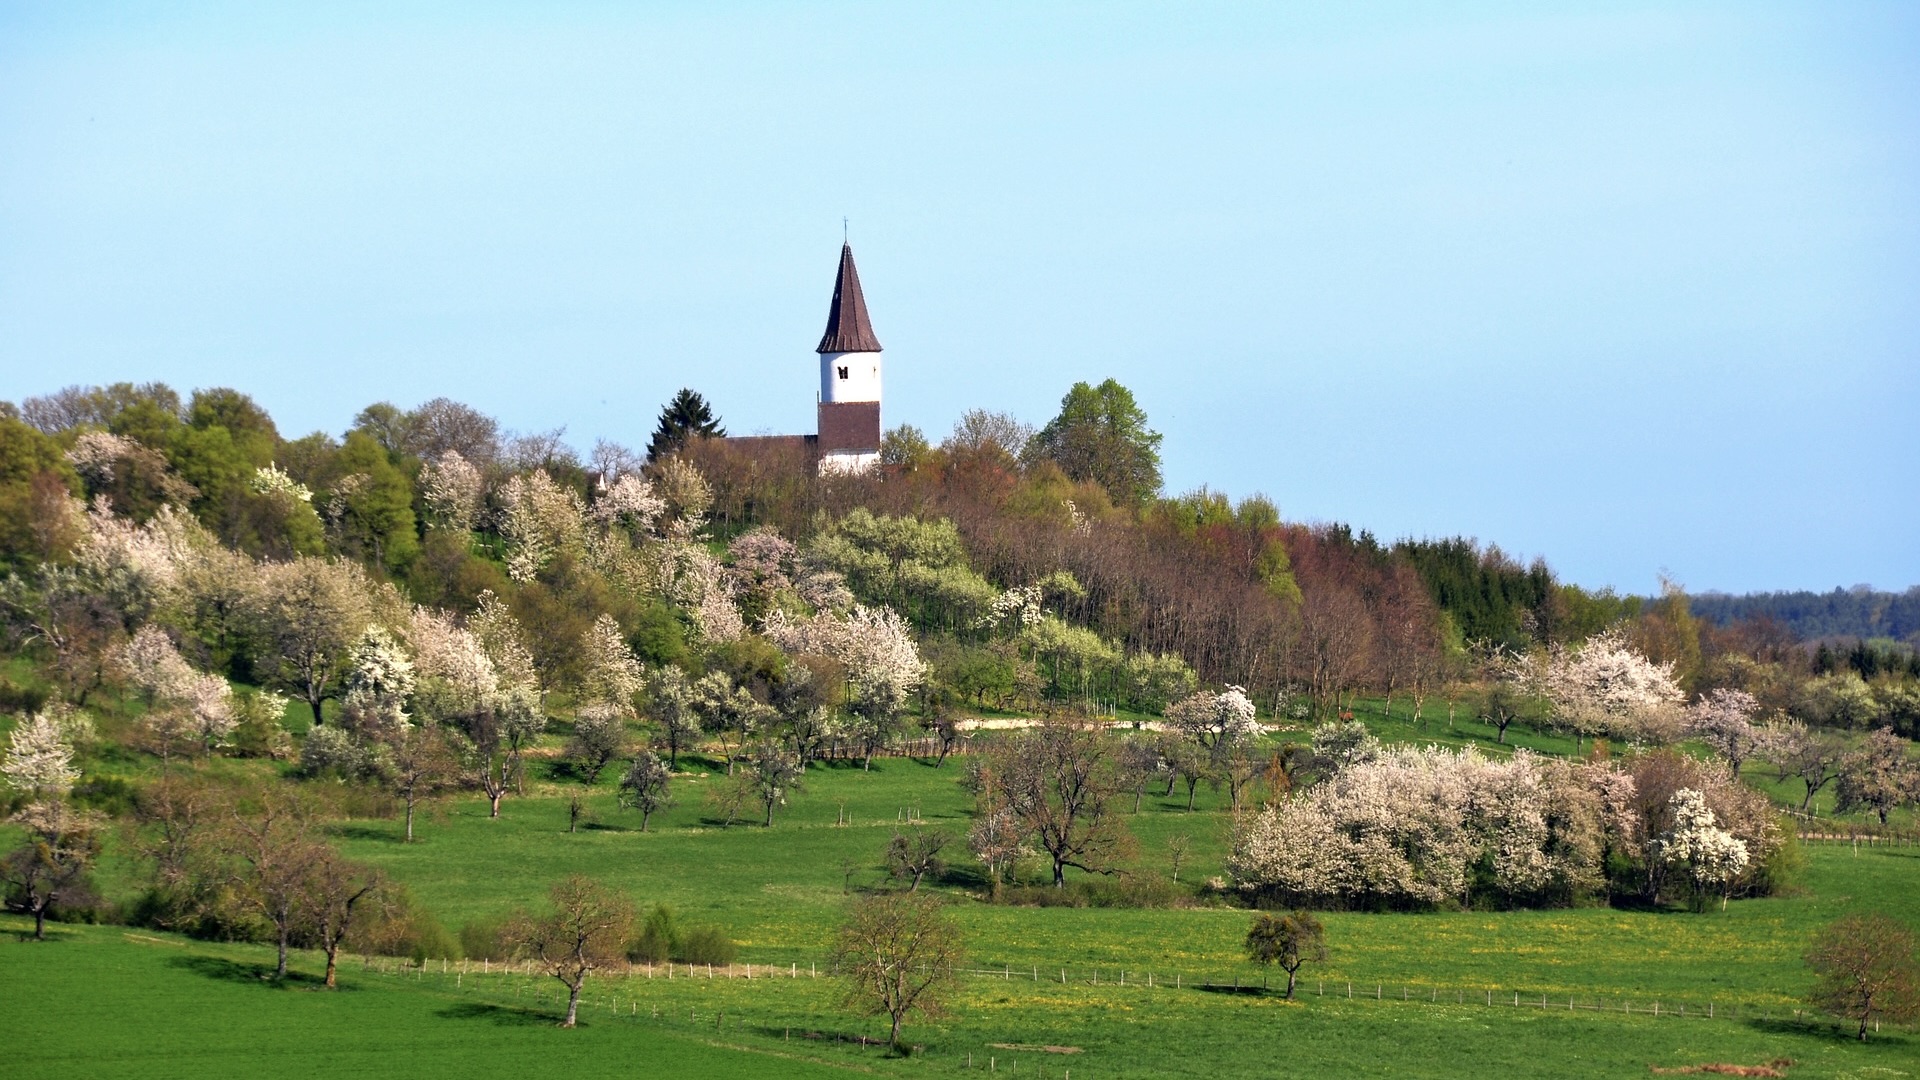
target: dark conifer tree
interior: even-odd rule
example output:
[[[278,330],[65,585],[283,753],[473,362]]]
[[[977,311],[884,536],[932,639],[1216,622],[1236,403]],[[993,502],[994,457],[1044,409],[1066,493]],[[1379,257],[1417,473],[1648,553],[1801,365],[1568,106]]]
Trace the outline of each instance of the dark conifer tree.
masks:
[[[726,433],[702,395],[684,387],[664,406],[648,446],[649,461],[656,461],[683,446],[689,437],[725,437]]]

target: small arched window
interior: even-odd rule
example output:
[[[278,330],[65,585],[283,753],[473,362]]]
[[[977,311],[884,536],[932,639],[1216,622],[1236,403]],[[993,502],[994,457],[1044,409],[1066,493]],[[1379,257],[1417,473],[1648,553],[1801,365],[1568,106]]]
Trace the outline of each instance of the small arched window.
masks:
[[[845,366],[838,366],[838,379],[845,380],[849,378],[849,369]]]

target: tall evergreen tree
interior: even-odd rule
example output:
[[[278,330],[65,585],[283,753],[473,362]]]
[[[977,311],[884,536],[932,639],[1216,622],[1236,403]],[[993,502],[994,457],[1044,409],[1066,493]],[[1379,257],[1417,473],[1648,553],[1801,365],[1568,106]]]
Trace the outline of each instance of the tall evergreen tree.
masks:
[[[725,437],[726,433],[702,395],[687,388],[682,388],[663,408],[655,431],[650,440],[647,453],[650,461],[656,461],[680,448],[691,437]]]

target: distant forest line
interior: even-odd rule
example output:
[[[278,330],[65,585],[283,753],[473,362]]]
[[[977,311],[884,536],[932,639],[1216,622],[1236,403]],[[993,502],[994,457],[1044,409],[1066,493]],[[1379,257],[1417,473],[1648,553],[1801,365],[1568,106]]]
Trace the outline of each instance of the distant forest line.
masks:
[[[1846,637],[1890,639],[1912,645],[1920,644],[1920,585],[1901,593],[1839,588],[1823,593],[1801,590],[1734,595],[1712,592],[1689,596],[1692,614],[1721,626],[1759,618],[1771,619],[1803,642]]]

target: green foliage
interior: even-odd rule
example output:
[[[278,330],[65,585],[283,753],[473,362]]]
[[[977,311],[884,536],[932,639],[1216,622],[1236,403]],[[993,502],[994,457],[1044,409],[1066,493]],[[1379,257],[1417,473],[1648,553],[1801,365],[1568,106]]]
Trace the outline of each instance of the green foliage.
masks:
[[[79,494],[82,489],[78,476],[64,457],[59,443],[17,419],[0,416],[0,568],[60,557],[78,534],[72,527],[61,528],[64,515],[59,512],[63,496]]]
[[[691,438],[725,437],[726,433],[703,396],[688,388],[682,388],[663,408],[647,449],[649,461],[657,461],[679,449]]]
[[[1083,382],[1075,383],[1062,400],[1060,413],[1037,434],[1027,451],[1031,456],[1055,461],[1070,479],[1098,482],[1119,505],[1140,505],[1158,493],[1161,483],[1159,448],[1163,437],[1147,427],[1147,417],[1128,389],[1110,377],[1096,387]]]
[[[341,550],[367,563],[396,572],[404,571],[418,554],[419,545],[412,508],[413,496],[410,482],[390,460],[387,451],[366,432],[357,430],[350,433],[339,454],[338,467],[343,474],[330,494],[329,511]]]
[[[925,521],[912,516],[875,515],[865,508],[856,508],[819,532],[809,545],[809,553],[824,565],[845,575],[854,594],[864,602],[894,606],[921,630],[970,631],[987,612],[999,591],[972,569],[957,529],[949,520]]]
[[[1496,548],[1481,550],[1473,541],[1457,537],[1440,540],[1404,540],[1393,545],[1393,554],[1411,563],[1425,582],[1436,605],[1453,618],[1465,639],[1521,649],[1550,634],[1551,612],[1549,602],[1556,584],[1543,561],[1524,567]]]

